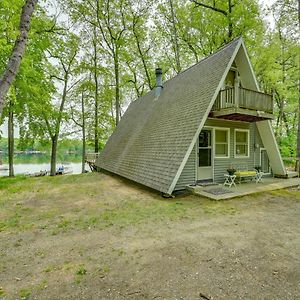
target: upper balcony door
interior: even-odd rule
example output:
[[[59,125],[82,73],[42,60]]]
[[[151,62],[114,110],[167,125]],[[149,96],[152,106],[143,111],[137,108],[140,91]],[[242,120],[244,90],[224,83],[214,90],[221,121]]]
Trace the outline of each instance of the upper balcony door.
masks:
[[[225,88],[230,87],[234,87],[234,86],[236,82],[234,81],[238,80],[238,78],[237,71],[236,71],[232,69],[230,69],[225,79]]]
[[[236,104],[234,103],[235,99],[235,88],[237,89],[240,85],[239,75],[237,69],[235,68],[231,68],[228,73],[226,77],[223,86],[223,90],[226,91],[219,96],[223,99],[220,99],[223,104],[224,109],[225,108],[232,107]]]
[[[212,154],[212,130],[207,129],[203,129],[205,130],[202,130],[199,136],[198,143],[198,162],[197,179],[200,180],[212,180],[213,178]]]

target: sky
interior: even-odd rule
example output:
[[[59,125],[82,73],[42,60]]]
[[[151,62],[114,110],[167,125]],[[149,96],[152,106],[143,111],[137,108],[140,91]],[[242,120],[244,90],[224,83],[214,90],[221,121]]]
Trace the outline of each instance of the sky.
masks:
[[[263,7],[264,8],[270,7],[276,0],[259,0],[259,2]],[[0,126],[0,136],[7,137],[7,122],[6,120],[2,126]],[[274,26],[274,22],[271,15],[267,15],[269,16],[266,16],[266,19],[272,28]],[[19,129],[17,126],[15,129],[15,137],[18,138],[19,136]],[[48,0],[49,1],[52,3],[54,3],[58,1],[59,0]],[[47,3],[47,0],[45,0],[44,1],[44,3]]]

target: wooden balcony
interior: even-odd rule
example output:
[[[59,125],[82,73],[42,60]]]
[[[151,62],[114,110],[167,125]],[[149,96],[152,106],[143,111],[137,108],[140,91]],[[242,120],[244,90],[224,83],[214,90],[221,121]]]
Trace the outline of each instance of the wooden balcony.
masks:
[[[226,119],[242,121],[250,122],[254,122],[269,119],[273,119],[273,100],[272,95],[267,94],[247,89],[241,87],[237,88],[232,87],[221,90],[215,102],[211,111],[210,117]]]

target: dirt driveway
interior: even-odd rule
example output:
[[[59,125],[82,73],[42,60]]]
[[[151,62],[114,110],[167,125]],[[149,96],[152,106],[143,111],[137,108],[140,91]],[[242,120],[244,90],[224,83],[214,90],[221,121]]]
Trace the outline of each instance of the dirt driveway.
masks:
[[[90,174],[53,178],[39,178],[5,181],[0,188],[0,298],[5,299],[210,299],[300,299],[300,190],[283,190],[218,202],[192,196],[182,196],[169,200],[163,199],[156,193],[130,183],[125,180],[103,174]]]

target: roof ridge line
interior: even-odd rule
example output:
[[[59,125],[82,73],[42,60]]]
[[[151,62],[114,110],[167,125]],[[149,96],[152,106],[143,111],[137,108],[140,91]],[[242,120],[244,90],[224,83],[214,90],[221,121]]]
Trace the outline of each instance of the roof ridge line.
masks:
[[[179,76],[192,68],[198,65],[207,59],[212,57],[217,54],[221,51],[225,49],[225,48],[229,46],[233,43],[240,39],[242,39],[242,36],[240,36],[233,39],[233,40],[228,43],[224,45],[213,53],[209,55],[204,57],[199,61],[189,67],[183,71],[177,74],[171,78],[163,82],[163,85],[168,82],[172,80],[178,76]],[[145,94],[139,97],[135,100],[131,102],[131,103],[143,98],[147,95],[151,93],[154,89],[151,89]]]
[[[183,71],[177,74],[173,77],[169,79],[166,81],[164,82],[167,82],[184,73],[190,69],[196,66],[207,59],[212,57],[217,54],[221,51],[235,42],[240,39],[242,39],[242,37],[240,36],[236,38],[235,38],[231,41],[215,51],[215,52],[209,55],[204,57],[199,61],[186,69]]]

